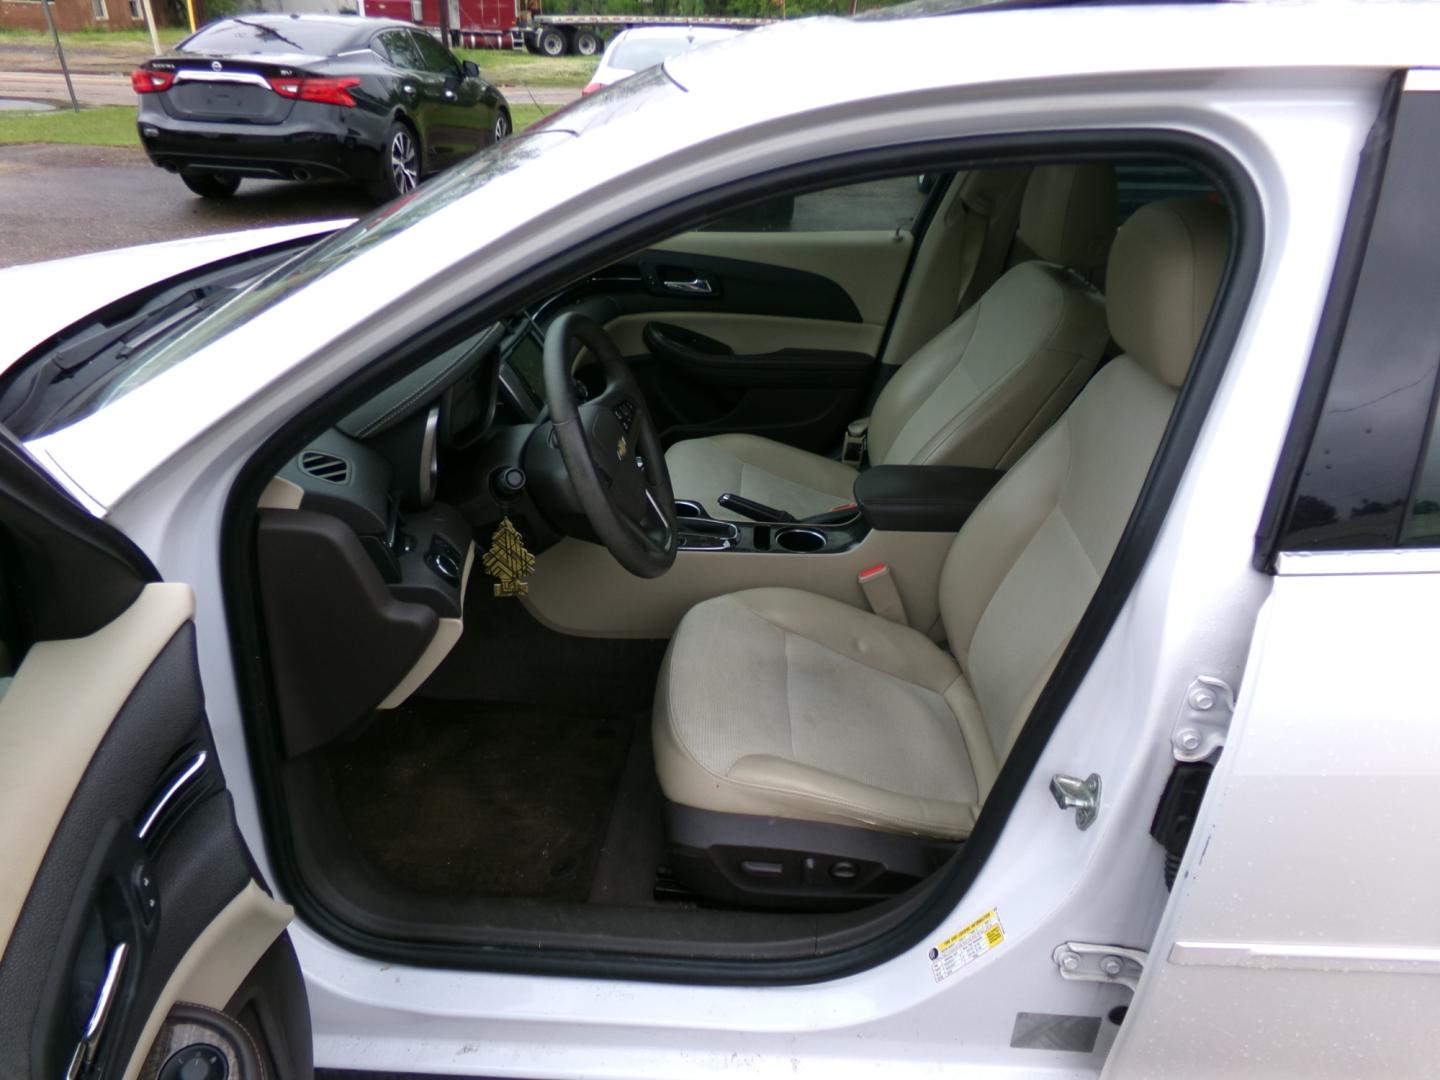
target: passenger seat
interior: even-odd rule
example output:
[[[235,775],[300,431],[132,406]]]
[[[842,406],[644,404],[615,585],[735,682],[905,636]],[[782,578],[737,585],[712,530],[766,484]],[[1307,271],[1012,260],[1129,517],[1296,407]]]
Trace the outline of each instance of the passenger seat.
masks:
[[[1016,461],[1068,406],[1092,374],[1108,342],[1103,298],[1092,283],[1094,268],[1103,266],[1115,229],[1115,179],[1110,166],[1064,165],[1035,168],[1027,184],[1015,239],[1037,257],[1010,269],[971,307],[903,364],[877,399],[868,427],[868,455],[871,463],[956,465],[1003,469]],[[856,469],[848,464],[754,435],[728,434],[678,442],[665,455],[676,496],[701,503],[711,514],[722,513],[718,496],[730,492],[803,518],[852,501]]]

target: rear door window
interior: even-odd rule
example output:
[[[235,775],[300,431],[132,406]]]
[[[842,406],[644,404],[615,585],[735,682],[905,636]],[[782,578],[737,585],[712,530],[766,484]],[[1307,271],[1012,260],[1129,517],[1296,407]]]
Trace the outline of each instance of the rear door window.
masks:
[[[704,226],[704,231],[774,231],[798,233],[857,231],[909,231],[927,198],[919,177],[907,176],[845,185],[800,195],[775,198],[725,215]]]
[[[424,63],[414,38],[407,31],[397,30],[381,34],[378,39],[390,63],[399,68],[417,71],[424,70]]]
[[[1440,216],[1434,212],[1434,162],[1440,154],[1440,93],[1408,92],[1401,95],[1378,195],[1361,259],[1351,285],[1331,292],[1294,430],[1284,454],[1299,465],[1290,475],[1279,474],[1261,534],[1257,562],[1269,562],[1268,544],[1283,552],[1384,550],[1407,546],[1440,547],[1440,437],[1435,420],[1437,379],[1440,374],[1440,310],[1433,298],[1440,267]],[[1326,327],[1337,311],[1345,314],[1338,332]],[[1288,489],[1288,505],[1281,511],[1278,496]],[[1349,230],[1356,234],[1358,218],[1353,218]]]
[[[411,31],[420,58],[423,70],[448,76],[458,74],[459,66],[452,54],[433,38],[422,32]]]

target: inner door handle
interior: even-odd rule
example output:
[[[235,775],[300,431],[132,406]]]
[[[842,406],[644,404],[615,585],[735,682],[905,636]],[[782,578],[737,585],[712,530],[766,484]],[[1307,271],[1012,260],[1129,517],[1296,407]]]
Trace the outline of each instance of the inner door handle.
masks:
[[[687,280],[662,280],[661,285],[669,291],[692,295],[710,295],[714,293],[714,288],[711,282],[705,278],[697,275]]]
[[[101,1039],[119,991],[120,983],[129,949],[128,943],[121,942],[112,949],[106,970],[89,1017],[66,1072],[66,1080],[77,1080],[88,1075],[98,1055]]]

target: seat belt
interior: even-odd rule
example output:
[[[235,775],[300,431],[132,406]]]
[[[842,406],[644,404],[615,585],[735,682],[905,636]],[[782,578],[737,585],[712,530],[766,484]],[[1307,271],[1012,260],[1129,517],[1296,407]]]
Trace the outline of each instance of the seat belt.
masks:
[[[968,175],[959,199],[965,206],[968,213],[977,215],[976,225],[983,221],[984,227],[971,229],[968,220],[962,236],[960,288],[957,295],[956,318],[969,309],[998,278],[1018,223],[1020,205],[1030,170],[1025,168],[1004,168],[977,171]]]
[[[956,297],[956,318],[968,307],[965,301],[976,275],[991,227],[990,219],[993,207],[982,191],[979,198],[973,199],[963,192],[957,201],[965,209],[965,219],[961,235],[961,245],[958,258],[960,274]]]
[[[888,564],[880,563],[861,571],[858,576],[858,582],[872,611],[881,617],[903,626],[909,625],[902,598]]]

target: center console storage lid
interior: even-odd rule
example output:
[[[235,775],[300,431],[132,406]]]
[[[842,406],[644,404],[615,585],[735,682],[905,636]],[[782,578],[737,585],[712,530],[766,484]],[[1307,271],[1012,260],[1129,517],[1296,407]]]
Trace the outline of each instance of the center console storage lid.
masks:
[[[957,532],[992,487],[1004,475],[1003,471],[968,467],[920,465],[882,465],[863,470],[855,481],[854,494],[865,521],[875,530],[921,532]]]

